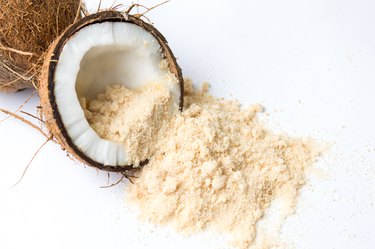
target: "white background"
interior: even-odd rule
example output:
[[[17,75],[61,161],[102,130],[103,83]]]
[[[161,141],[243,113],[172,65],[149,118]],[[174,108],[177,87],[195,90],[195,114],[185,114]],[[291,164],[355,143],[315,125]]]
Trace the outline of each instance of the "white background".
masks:
[[[247,0],[219,1],[174,0],[147,15],[167,38],[185,75],[198,83],[205,81],[211,82],[213,95],[239,99],[244,104],[262,102],[270,114],[267,123],[275,130],[298,136],[311,136],[322,142],[331,143],[331,149],[318,163],[302,193],[296,214],[287,220],[283,230],[283,238],[297,248],[374,248],[375,242],[375,96],[375,0]],[[39,153],[22,182],[14,188],[10,188],[19,178],[26,165],[40,145],[44,143],[44,138],[28,126],[13,119],[0,123],[0,249],[25,248],[112,248],[227,248],[222,237],[205,234],[186,238],[171,231],[151,226],[137,221],[136,215],[125,202],[124,183],[108,189],[99,188],[107,183],[107,174],[71,161],[57,145],[50,143]],[[24,91],[14,94],[0,94],[0,107],[15,111],[32,92]],[[39,99],[35,96],[24,109],[29,112],[35,114]],[[119,178],[113,173],[108,181],[113,182]],[[158,1],[143,1],[150,7]],[[97,6],[97,1],[89,1],[89,7]],[[103,0],[105,5],[111,5],[112,1]]]

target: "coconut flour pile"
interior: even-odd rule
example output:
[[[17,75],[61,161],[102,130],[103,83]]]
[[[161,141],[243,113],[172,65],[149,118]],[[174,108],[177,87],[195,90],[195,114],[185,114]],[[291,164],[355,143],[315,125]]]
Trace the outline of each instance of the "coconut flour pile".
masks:
[[[174,105],[171,97],[165,86],[161,84],[152,83],[144,87],[135,90],[131,90],[119,85],[108,86],[104,94],[99,94],[95,100],[89,101],[84,98],[80,99],[81,105],[84,109],[85,115],[91,126],[101,138],[123,143],[129,155],[130,162],[136,165],[145,160],[155,153],[161,142],[164,135],[169,130],[170,120],[174,114],[178,112],[178,107]]]
[[[243,107],[236,101],[218,99],[207,94],[207,85],[200,91],[193,91],[191,83],[187,82],[185,92],[185,108],[183,112],[167,116],[168,94],[166,90],[155,91],[154,86],[150,86],[152,94],[144,94],[149,90],[132,91],[122,87],[109,87],[106,93],[99,98],[100,105],[93,101],[89,106],[88,120],[100,136],[122,142],[127,146],[134,146],[128,143],[133,143],[143,157],[150,146],[144,142],[137,144],[139,137],[151,144],[153,155],[149,157],[149,163],[138,172],[133,184],[128,184],[127,189],[129,202],[139,208],[142,218],[155,224],[172,226],[177,230],[186,234],[209,230],[229,235],[231,245],[237,248],[244,248],[254,247],[259,236],[257,225],[275,199],[282,200],[287,208],[292,211],[300,189],[305,183],[305,170],[313,164],[318,155],[311,141],[275,134],[269,131],[257,118],[257,114],[262,111],[262,107],[258,105]],[[101,112],[102,105],[115,106],[110,114],[105,106]],[[266,248],[270,245],[263,243],[256,246]],[[131,104],[135,97],[138,105]],[[113,123],[111,115],[117,116]],[[148,129],[152,132],[143,132]]]

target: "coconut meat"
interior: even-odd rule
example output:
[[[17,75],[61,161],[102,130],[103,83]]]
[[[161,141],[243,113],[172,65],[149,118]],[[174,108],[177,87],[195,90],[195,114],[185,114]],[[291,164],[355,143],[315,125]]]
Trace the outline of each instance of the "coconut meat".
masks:
[[[71,140],[78,149],[88,157],[98,163],[110,166],[128,166],[128,153],[122,144],[100,138],[90,126],[79,103],[79,98],[93,99],[98,93],[103,92],[108,84],[121,84],[129,88],[137,88],[153,82],[161,82],[166,85],[173,97],[174,104],[178,105],[181,94],[178,81],[168,69],[168,64],[164,58],[160,44],[155,37],[142,28],[132,23],[118,22],[104,22],[86,26],[74,34],[65,45],[61,53],[56,67],[54,92],[56,104],[64,126]]]

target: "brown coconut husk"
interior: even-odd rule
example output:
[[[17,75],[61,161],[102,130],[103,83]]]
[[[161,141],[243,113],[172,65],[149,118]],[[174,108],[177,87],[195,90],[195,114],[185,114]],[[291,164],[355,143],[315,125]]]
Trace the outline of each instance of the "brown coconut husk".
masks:
[[[54,138],[62,147],[66,151],[79,161],[96,168],[102,170],[114,172],[127,172],[134,169],[133,165],[121,166],[104,165],[90,158],[74,144],[72,140],[69,136],[61,118],[55,99],[55,93],[54,88],[55,84],[54,79],[55,70],[59,60],[62,50],[69,39],[77,32],[81,29],[90,25],[107,21],[114,22],[125,22],[132,23],[141,27],[154,36],[159,42],[165,57],[169,62],[169,68],[179,81],[181,93],[180,106],[182,110],[183,102],[183,80],[181,68],[178,65],[176,59],[168,45],[167,41],[160,32],[151,25],[145,22],[138,17],[115,11],[103,11],[86,17],[70,26],[51,46],[46,56],[42,70],[40,80],[39,93],[41,100],[41,105],[45,123],[49,131]],[[147,160],[141,163],[141,166],[147,164]]]
[[[81,0],[1,0],[0,7],[0,92],[14,92],[26,88],[37,87],[37,80],[43,64],[44,54],[50,45],[66,28],[77,20],[80,16]]]

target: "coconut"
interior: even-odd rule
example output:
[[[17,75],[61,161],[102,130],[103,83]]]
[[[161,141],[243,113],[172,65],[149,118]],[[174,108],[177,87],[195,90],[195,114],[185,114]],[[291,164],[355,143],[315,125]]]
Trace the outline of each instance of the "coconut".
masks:
[[[45,59],[40,80],[40,93],[42,110],[46,124],[51,134],[60,145],[78,160],[84,163],[102,170],[117,172],[122,172],[147,164],[147,158],[138,165],[129,164],[128,153],[122,144],[100,138],[90,126],[85,116],[79,101],[81,97],[90,99],[103,91],[108,84],[122,84],[130,88],[142,87],[145,83],[154,81],[163,82],[172,96],[174,104],[182,110],[183,102],[183,79],[181,70],[166,40],[158,30],[138,17],[115,11],[105,11],[87,16],[69,27],[52,45]],[[163,81],[165,74],[173,75],[174,81]],[[166,62],[166,67],[160,67],[161,62]]]
[[[5,92],[14,92],[26,88],[37,87],[37,76],[41,69],[43,62],[43,56],[50,45],[63,31],[79,17],[80,7],[80,0],[2,0],[0,4],[0,91]]]

